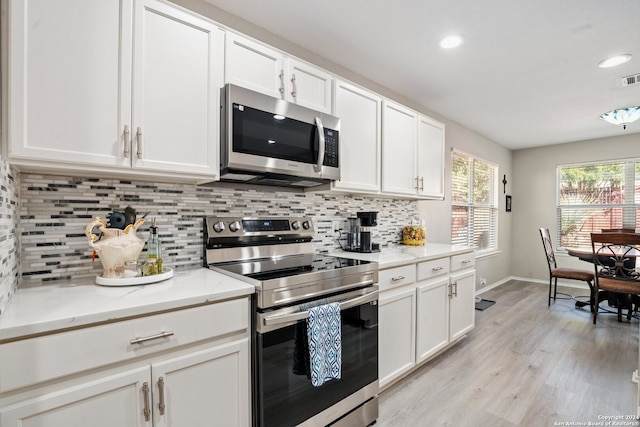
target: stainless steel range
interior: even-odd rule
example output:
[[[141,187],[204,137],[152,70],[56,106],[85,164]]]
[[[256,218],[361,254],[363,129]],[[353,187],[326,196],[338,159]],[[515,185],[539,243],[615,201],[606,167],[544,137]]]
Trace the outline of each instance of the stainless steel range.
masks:
[[[253,390],[253,426],[323,426],[328,425],[361,427],[374,423],[378,414],[378,332],[377,328],[378,310],[378,265],[371,262],[314,254],[312,240],[315,232],[312,219],[307,217],[251,218],[226,217],[207,217],[205,223],[206,264],[210,268],[252,284],[256,287],[254,306],[252,358]],[[309,378],[309,368],[299,362],[305,357],[306,329],[310,306],[339,302],[341,334],[341,377],[327,382],[320,386],[314,386]]]

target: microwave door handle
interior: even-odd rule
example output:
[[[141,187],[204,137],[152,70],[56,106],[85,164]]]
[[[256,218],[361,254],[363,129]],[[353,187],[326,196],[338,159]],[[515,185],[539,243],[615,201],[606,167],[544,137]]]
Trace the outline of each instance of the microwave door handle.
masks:
[[[316,165],[314,165],[314,172],[321,173],[324,160],[325,152],[325,143],[324,128],[320,117],[316,117],[315,120],[317,128],[319,144],[318,153],[318,159]]]

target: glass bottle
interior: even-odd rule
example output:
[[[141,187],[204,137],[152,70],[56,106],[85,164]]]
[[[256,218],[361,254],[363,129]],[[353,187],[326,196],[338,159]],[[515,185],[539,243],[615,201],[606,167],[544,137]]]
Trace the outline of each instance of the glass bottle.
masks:
[[[158,232],[155,219],[153,217],[150,229],[150,237],[147,243],[147,261],[145,265],[145,275],[150,275],[162,273],[163,270],[162,265],[161,245],[158,236]]]

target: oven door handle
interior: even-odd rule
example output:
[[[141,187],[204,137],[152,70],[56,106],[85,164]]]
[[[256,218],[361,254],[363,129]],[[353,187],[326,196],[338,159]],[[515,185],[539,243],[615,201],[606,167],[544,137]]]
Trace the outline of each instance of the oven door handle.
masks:
[[[309,311],[300,311],[295,313],[265,317],[263,320],[264,326],[269,326],[306,319],[309,317]],[[340,311],[344,310],[370,302],[378,300],[378,290],[374,291],[361,296],[340,302]]]

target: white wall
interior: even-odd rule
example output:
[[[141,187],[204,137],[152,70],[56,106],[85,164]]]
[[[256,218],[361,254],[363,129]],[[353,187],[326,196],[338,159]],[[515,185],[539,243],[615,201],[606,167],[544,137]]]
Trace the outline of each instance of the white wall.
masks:
[[[628,134],[620,127],[621,136],[513,151],[514,188],[512,236],[513,260],[512,275],[519,277],[548,280],[548,272],[538,228],[548,227],[553,237],[557,236],[556,197],[556,173],[558,165],[597,161],[640,157],[640,134]],[[592,268],[592,265],[568,256],[561,256],[556,258],[559,266],[586,269]]]
[[[493,142],[451,121],[446,121],[446,145],[445,156],[446,160],[445,173],[445,201],[419,201],[419,207],[422,217],[426,218],[427,228],[427,240],[436,243],[451,243],[451,149],[458,149],[466,153],[494,163],[498,165],[499,178],[498,193],[499,208],[498,227],[498,241],[499,253],[485,258],[478,259],[476,263],[476,289],[480,289],[480,279],[484,277],[489,286],[506,278],[511,275],[510,267],[512,258],[511,235],[513,214],[505,211],[505,195],[502,182],[503,176],[507,177],[506,193],[514,196],[514,203],[517,198],[512,191],[512,151]]]

